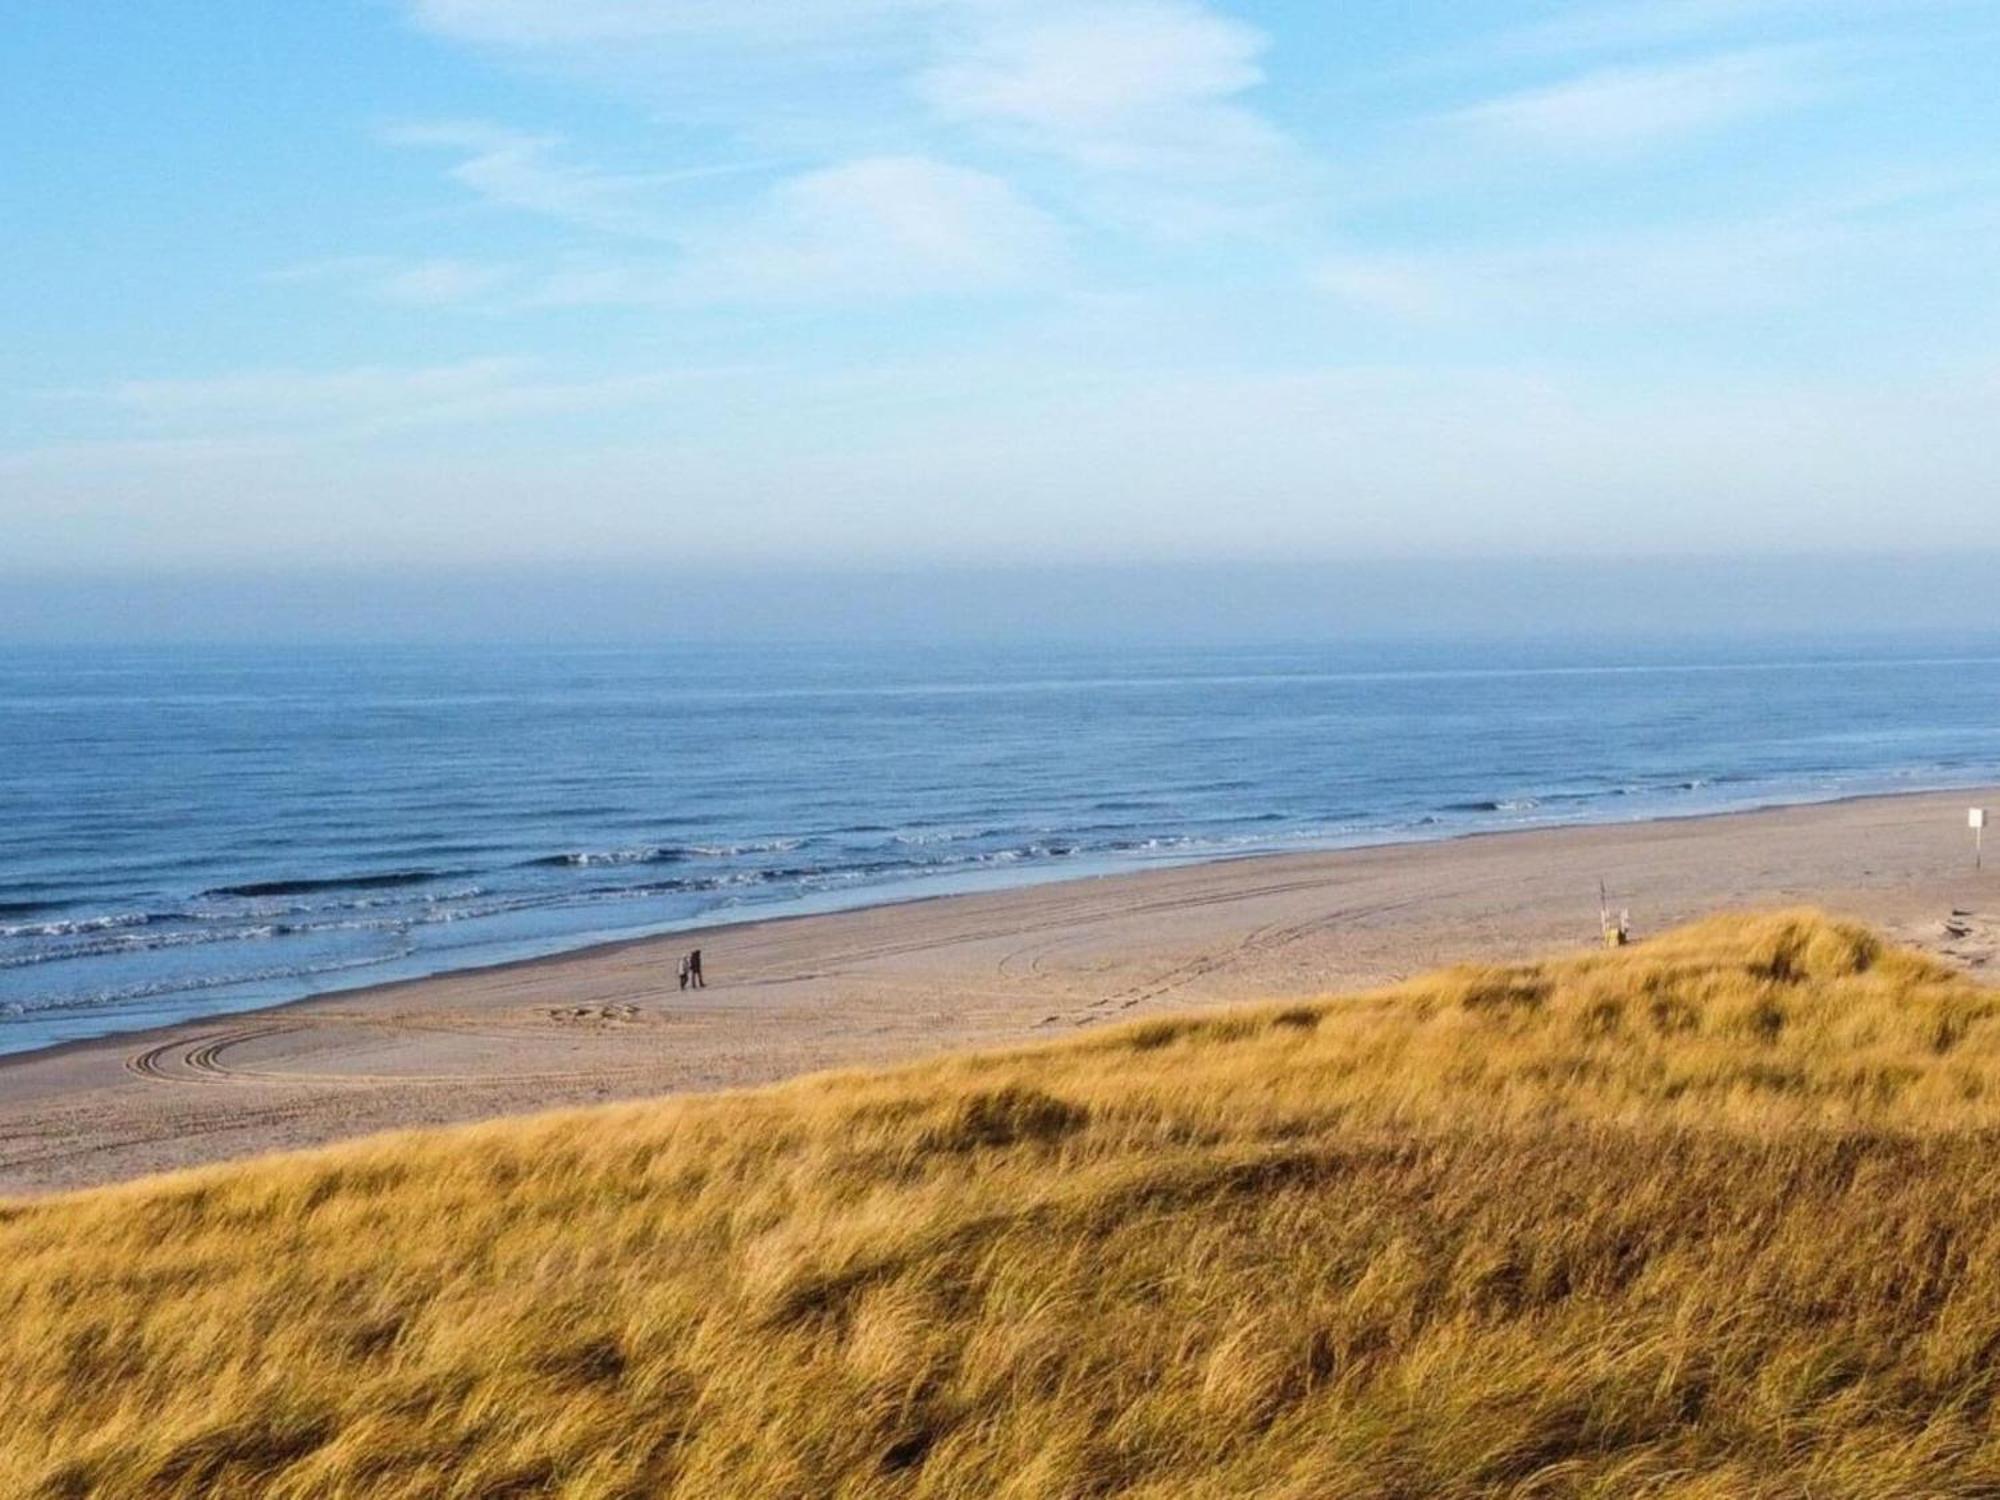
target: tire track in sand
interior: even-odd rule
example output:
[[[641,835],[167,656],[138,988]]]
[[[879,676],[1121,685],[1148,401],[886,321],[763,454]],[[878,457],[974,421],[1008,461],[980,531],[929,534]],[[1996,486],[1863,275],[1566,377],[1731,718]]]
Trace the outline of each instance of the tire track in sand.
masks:
[[[273,1037],[330,1028],[320,1025],[289,1024],[255,1027],[174,1039],[126,1058],[126,1070],[151,1082],[187,1087],[259,1087],[304,1086],[342,1088],[377,1088],[398,1086],[531,1085],[555,1086],[583,1081],[619,1082],[652,1073],[650,1065],[602,1066],[523,1072],[398,1073],[328,1072],[230,1066],[225,1057],[232,1049]],[[389,1036],[467,1035],[492,1037],[492,1033],[432,1024],[407,1024],[369,1020],[364,1029]]]

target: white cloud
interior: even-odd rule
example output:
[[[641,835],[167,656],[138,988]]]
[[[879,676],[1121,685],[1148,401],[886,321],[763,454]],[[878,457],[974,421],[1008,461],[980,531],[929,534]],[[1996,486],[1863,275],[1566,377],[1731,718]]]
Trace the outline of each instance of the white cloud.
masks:
[[[1558,84],[1503,96],[1447,115],[1444,121],[1488,144],[1572,157],[1622,157],[1681,141],[1817,99],[1829,90],[1825,48],[1794,47],[1743,50],[1678,64],[1600,69]]]
[[[1262,81],[1266,35],[1204,0],[761,0],[407,0],[413,20],[434,34],[556,65],[644,98],[661,119],[744,144],[747,155],[784,157],[784,168],[895,156],[947,161],[978,150],[988,171],[1043,174],[1041,196],[1076,216],[1148,236],[1181,239],[1263,223],[1295,182],[1299,156],[1289,139],[1245,100]],[[451,176],[490,202],[628,236],[680,242],[690,227],[667,214],[659,178],[598,170],[569,160],[556,139],[483,127],[441,126],[397,133],[401,140],[462,151]],[[551,301],[613,296],[611,281],[656,281],[646,274],[564,276]],[[1051,164],[1070,169],[1062,180],[1049,177]]]
[[[1256,29],[1188,0],[1107,0],[1080,5],[983,10],[965,38],[918,80],[923,97],[947,119],[993,126],[1013,133],[1024,143],[1096,168],[1120,170],[1216,167],[1243,163],[1279,149],[1283,139],[1269,123],[1236,100],[1264,80],[1260,60],[1268,39]]]
[[[388,134],[394,144],[461,148],[472,153],[450,174],[490,202],[659,248],[642,259],[567,254],[549,270],[439,258],[405,261],[376,256],[344,257],[285,268],[272,280],[342,282],[378,299],[431,306],[499,299],[507,305],[544,307],[914,297],[1007,290],[1030,283],[1061,264],[1064,238],[1055,220],[1000,177],[919,155],[865,157],[785,178],[747,202],[667,213],[661,186],[715,173],[712,168],[653,175],[605,173],[558,160],[559,141],[483,125],[402,126]]]
[[[690,225],[671,254],[650,259],[571,257],[522,290],[524,304],[541,307],[630,306],[677,307],[743,304],[857,303],[1006,294],[1050,282],[1067,262],[1061,226],[999,177],[923,157],[877,157],[844,163],[787,179],[753,202]]]
[[[784,300],[826,297],[892,297],[1001,290],[1023,285],[1051,269],[1061,259],[1061,235],[1053,221],[998,177],[920,157],[881,157],[856,161],[800,176],[780,185],[750,211],[689,237],[686,259],[670,281],[674,297],[693,300]]]
[[[909,84],[942,121],[1004,130],[1022,144],[1094,167],[1125,169],[1233,168],[1280,148],[1283,136],[1239,98],[1262,82],[1263,32],[1195,0],[747,0],[410,0],[416,23],[442,37],[610,70],[626,78],[649,71],[665,83],[664,109],[734,126],[746,136],[810,137],[815,125],[845,144],[900,128],[906,148],[913,121],[895,116]],[[835,76],[874,78],[871,90],[834,87]]]

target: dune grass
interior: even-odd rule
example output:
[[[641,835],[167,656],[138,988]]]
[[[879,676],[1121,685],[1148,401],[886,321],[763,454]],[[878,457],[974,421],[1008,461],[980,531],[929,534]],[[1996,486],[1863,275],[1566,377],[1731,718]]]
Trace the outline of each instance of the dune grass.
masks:
[[[2000,1492],[2000,996],[1811,912],[1718,919],[1630,949],[1516,967],[1461,969],[1352,999],[1150,1023],[1030,1050],[809,1080],[754,1094],[668,1101],[393,1137],[0,1209],[0,1493],[9,1496],[924,1497],[1989,1496]]]

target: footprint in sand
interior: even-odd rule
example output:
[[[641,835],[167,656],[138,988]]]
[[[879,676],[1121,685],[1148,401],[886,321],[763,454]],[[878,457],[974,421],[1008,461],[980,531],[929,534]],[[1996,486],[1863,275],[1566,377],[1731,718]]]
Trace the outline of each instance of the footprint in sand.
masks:
[[[550,1009],[546,1014],[559,1024],[614,1023],[637,1020],[641,1012],[638,1006],[631,1004],[566,1007]]]
[[[1973,970],[1986,968],[2000,957],[2000,920],[1961,908],[1954,908],[1949,916],[1940,921],[1926,924],[1908,935],[1915,944],[1962,968]]]

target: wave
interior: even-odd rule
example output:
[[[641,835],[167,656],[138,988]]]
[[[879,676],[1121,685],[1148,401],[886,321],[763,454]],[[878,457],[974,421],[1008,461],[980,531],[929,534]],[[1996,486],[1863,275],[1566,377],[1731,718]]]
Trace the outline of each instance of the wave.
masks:
[[[580,868],[661,864],[682,862],[689,857],[689,851],[670,847],[645,846],[631,849],[603,851],[581,851],[537,857],[523,862],[521,868]]]
[[[731,858],[750,854],[795,852],[809,841],[804,838],[790,837],[721,845],[693,845],[688,852],[694,855],[710,858]]]
[[[1437,811],[1448,814],[1488,814],[1530,812],[1549,806],[1573,806],[1609,800],[1654,796],[1664,793],[1690,794],[1722,785],[1743,784],[1755,779],[1747,776],[1726,774],[1609,785],[1583,791],[1554,791],[1508,798],[1478,799],[1443,804]]]
[[[0,902],[0,917],[27,916],[57,910],[70,903],[45,901],[15,901],[13,902]]]
[[[302,965],[280,965],[245,972],[171,977],[108,988],[81,995],[38,997],[30,1000],[0,1001],[0,1016],[12,1019],[48,1013],[75,1010],[89,1011],[170,995],[202,993],[244,985],[290,981],[381,966],[414,956],[415,948],[406,947],[395,953],[373,955]]]
[[[794,852],[810,842],[806,837],[778,837],[737,842],[681,846],[661,845],[641,845],[620,849],[575,851],[538,857],[524,862],[519,868],[590,868],[674,864],[697,858],[726,859],[761,854]]]
[[[425,884],[438,880],[467,876],[469,871],[412,870],[406,871],[255,882],[214,888],[199,893],[202,899],[227,898],[254,899],[306,895],[330,891],[391,889]]]
[[[183,930],[152,935],[131,933],[102,935],[56,947],[0,957],[0,970],[22,969],[77,959],[115,957],[222,943],[238,943],[276,936],[280,932],[279,924],[263,924],[255,927],[223,930]]]
[[[1082,833],[1091,831],[1089,827],[1064,830],[1024,827],[1018,824],[969,827],[961,825],[907,828],[891,835],[890,843],[907,848],[920,849],[944,845],[973,844],[988,841],[1028,837],[1038,833]],[[1095,825],[1104,830],[1128,828],[1128,824]]]
[[[153,931],[116,931],[107,926],[89,927],[80,923],[65,933],[26,933],[72,940],[0,956],[0,971],[24,969],[82,959],[116,958],[225,944],[258,944],[290,938],[312,938],[340,934],[383,933],[402,935],[419,928],[549,906],[562,906],[565,902],[527,897],[468,906],[431,905],[388,916],[296,921],[275,920],[234,926],[185,926]]]
[[[14,939],[31,937],[57,938],[145,925],[155,920],[155,914],[144,912],[110,914],[84,918],[64,919],[0,926],[0,939]]]

